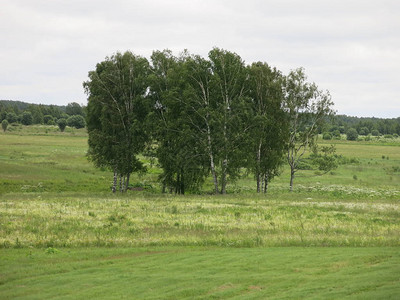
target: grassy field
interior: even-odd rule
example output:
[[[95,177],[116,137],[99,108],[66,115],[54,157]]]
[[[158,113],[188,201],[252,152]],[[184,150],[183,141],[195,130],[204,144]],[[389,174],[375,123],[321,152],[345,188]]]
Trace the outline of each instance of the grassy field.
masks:
[[[399,275],[400,257],[397,248],[386,247],[382,248],[304,248],[298,247],[270,248],[149,247],[151,248],[92,248],[55,250],[51,247],[45,251],[36,249],[2,249],[0,288],[0,298],[6,299],[192,299],[397,299],[400,292]]]
[[[288,170],[272,182],[267,195],[256,195],[254,179],[245,176],[229,187],[227,196],[211,196],[212,182],[206,182],[204,195],[161,195],[156,179],[161,171],[146,161],[150,172],[143,177],[133,176],[132,183],[152,186],[150,190],[138,192],[129,191],[127,195],[111,195],[110,190],[111,175],[109,171],[96,169],[86,160],[87,138],[85,131],[68,129],[63,134],[50,126],[14,126],[11,132],[0,133],[0,299],[28,298],[33,299],[51,298],[70,299],[82,298],[193,299],[243,298],[247,299],[282,298],[316,298],[397,299],[400,291],[400,141],[393,139],[351,142],[332,140],[342,158],[338,169],[319,177],[314,171],[303,171],[295,180],[295,192],[288,193]]]

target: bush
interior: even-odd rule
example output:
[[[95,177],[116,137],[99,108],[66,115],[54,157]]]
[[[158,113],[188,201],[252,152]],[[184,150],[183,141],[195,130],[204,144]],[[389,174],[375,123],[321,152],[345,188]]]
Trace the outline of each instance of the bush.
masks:
[[[377,130],[375,129],[371,131],[372,136],[380,136],[380,132]]]
[[[8,114],[7,112],[6,119],[7,120],[9,124],[14,123],[16,123],[18,120],[18,116],[13,112],[9,112]]]
[[[85,121],[84,117],[80,115],[73,115],[67,119],[67,125],[71,127],[74,127],[78,129],[80,128],[84,128],[86,124]]]
[[[43,119],[44,123],[44,124],[49,125],[54,125],[54,120],[53,116],[49,115],[44,115]]]
[[[67,125],[67,121],[64,119],[62,118],[58,120],[57,124],[61,132],[64,132],[65,128]]]
[[[332,132],[333,137],[340,139],[341,138],[341,134],[339,130],[336,130]]]
[[[347,132],[347,140],[349,140],[353,141],[357,140],[358,136],[358,133],[356,129],[352,128],[350,128]]]
[[[389,134],[385,134],[384,137],[385,138],[389,139],[393,139],[393,135]]]
[[[332,138],[332,134],[329,132],[324,132],[323,135],[323,139],[326,140],[331,140]]]
[[[2,128],[4,132],[6,131],[9,123],[8,122],[5,118],[2,122]]]
[[[31,112],[29,111],[25,111],[22,116],[21,123],[24,125],[32,125],[33,123],[33,117]]]
[[[369,134],[369,129],[366,127],[362,127],[361,129],[360,127],[359,133],[360,135],[364,135],[365,136]]]

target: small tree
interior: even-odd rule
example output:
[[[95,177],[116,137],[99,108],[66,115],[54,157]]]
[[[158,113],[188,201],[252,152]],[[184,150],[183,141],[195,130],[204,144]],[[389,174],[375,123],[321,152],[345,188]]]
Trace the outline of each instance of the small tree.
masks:
[[[358,133],[356,129],[354,128],[350,128],[347,132],[347,140],[349,140],[353,141],[357,140],[358,136]]]
[[[67,125],[71,127],[74,127],[78,129],[80,128],[84,128],[86,124],[84,117],[80,115],[73,115],[67,119]]]
[[[329,132],[324,132],[323,135],[323,139],[326,140],[331,140],[332,138],[332,134]]]
[[[371,132],[372,136],[379,136],[380,134],[380,133],[377,129],[373,129]]]
[[[341,138],[341,135],[339,130],[334,130],[332,133],[333,137],[339,139]]]
[[[44,115],[43,119],[45,124],[48,125],[52,125],[54,124],[54,120],[53,116],[49,115]]]
[[[25,111],[22,116],[21,123],[24,125],[32,125],[33,123],[33,117],[31,112],[29,111]]]
[[[65,132],[64,131],[67,125],[67,121],[63,118],[62,118],[58,120],[57,124],[61,132]]]
[[[287,149],[287,160],[290,167],[290,191],[293,191],[293,181],[306,152],[307,148],[314,146],[315,140],[318,133],[318,129],[326,118],[334,114],[332,108],[333,103],[330,95],[328,91],[322,91],[313,83],[307,83],[303,68],[301,68],[290,72],[285,81],[284,88],[285,96],[284,107],[287,113],[289,120],[289,125],[290,131]]]
[[[9,123],[8,122],[5,118],[2,122],[2,128],[4,132],[6,131]]]
[[[369,134],[370,132],[368,128],[369,127],[362,127],[361,129],[360,127],[359,133],[360,135],[364,135],[365,136]]]
[[[8,112],[6,116],[6,118],[9,124],[14,123],[16,123],[18,120],[18,115],[17,117],[16,113],[12,112]]]

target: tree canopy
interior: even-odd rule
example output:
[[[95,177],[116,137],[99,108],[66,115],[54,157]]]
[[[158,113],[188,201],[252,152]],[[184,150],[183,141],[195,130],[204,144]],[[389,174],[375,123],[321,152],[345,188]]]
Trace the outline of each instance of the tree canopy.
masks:
[[[226,193],[228,184],[236,180],[244,169],[254,174],[258,192],[266,192],[269,181],[280,172],[285,151],[294,176],[298,163],[307,147],[312,145],[320,125],[326,116],[332,114],[330,93],[319,90],[314,83],[308,83],[303,69],[297,69],[285,76],[278,70],[261,61],[247,66],[238,54],[214,47],[205,58],[184,51],[177,57],[168,50],[153,52],[150,61],[131,52],[118,53],[97,64],[95,70],[89,72],[89,80],[83,83],[88,96],[87,125],[89,136],[89,158],[99,167],[106,167],[114,172],[113,190],[115,191],[118,177],[123,191],[128,187],[130,173],[145,170],[137,155],[152,152],[163,171],[159,178],[164,190],[181,194],[200,189],[204,181],[211,175],[215,193]]]
[[[147,59],[137,56],[130,52],[116,54],[97,64],[94,71],[89,72],[89,80],[83,83],[85,90],[88,95],[88,108],[87,125],[89,136],[89,149],[88,156],[96,165],[110,168],[114,173],[113,189],[115,192],[118,175],[124,182],[122,190],[126,190],[129,184],[129,180],[131,172],[142,170],[143,166],[136,156],[144,149],[147,136],[144,127],[148,109],[145,100],[148,87],[148,79],[149,65]]]

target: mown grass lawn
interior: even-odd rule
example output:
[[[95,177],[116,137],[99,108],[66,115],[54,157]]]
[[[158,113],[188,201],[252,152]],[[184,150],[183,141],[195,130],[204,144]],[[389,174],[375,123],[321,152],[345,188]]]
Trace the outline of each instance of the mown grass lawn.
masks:
[[[351,247],[341,248],[300,247],[266,248],[152,247],[148,248],[94,248],[50,249],[2,249],[0,263],[1,274],[0,294],[2,299],[145,299],[325,299],[397,299],[400,292],[400,256],[398,248],[355,248]]]

